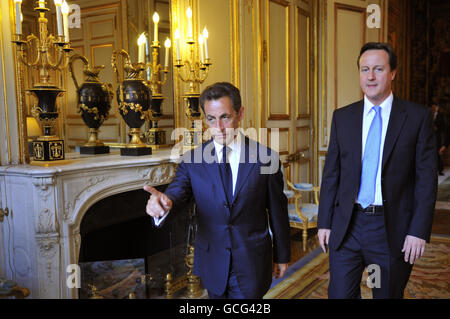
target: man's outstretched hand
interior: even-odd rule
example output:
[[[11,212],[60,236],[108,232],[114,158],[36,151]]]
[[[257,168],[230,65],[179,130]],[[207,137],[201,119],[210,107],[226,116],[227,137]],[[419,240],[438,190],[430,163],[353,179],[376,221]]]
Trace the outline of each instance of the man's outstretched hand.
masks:
[[[150,186],[146,185],[142,188],[146,191],[151,194],[151,195],[147,203],[146,209],[146,213],[151,216],[156,218],[160,218],[165,216],[171,209],[173,204],[170,198],[163,193]]]

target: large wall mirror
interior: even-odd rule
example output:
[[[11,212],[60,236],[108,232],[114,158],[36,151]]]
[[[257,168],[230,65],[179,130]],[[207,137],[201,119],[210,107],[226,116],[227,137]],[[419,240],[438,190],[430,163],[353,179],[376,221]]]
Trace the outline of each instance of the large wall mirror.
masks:
[[[117,81],[111,63],[111,57],[116,50],[125,49],[129,54],[132,62],[138,62],[138,36],[145,32],[147,39],[146,51],[147,61],[152,58],[152,51],[151,44],[154,39],[154,28],[153,15],[155,11],[159,14],[158,31],[158,39],[160,43],[159,56],[159,62],[164,66],[166,51],[164,45],[164,41],[171,36],[170,24],[171,10],[170,0],[68,0],[69,5],[78,5],[80,9],[79,28],[73,26],[69,29],[71,46],[74,50],[71,54],[79,53],[87,58],[90,65],[105,65],[104,69],[100,72],[99,77],[102,82],[112,83],[114,90],[114,96],[108,119],[100,128],[99,138],[104,142],[111,144],[128,142],[127,127],[118,110],[116,98]],[[88,128],[81,118],[77,105],[77,97],[76,88],[67,68],[60,75],[56,74],[51,75],[56,85],[66,89],[65,94],[58,98],[59,114],[59,119],[54,132],[64,139],[66,144],[66,152],[75,151],[77,147],[85,142],[88,136]],[[158,126],[166,131],[167,143],[171,143],[170,138],[174,125],[174,102],[172,52],[172,47],[169,52],[169,71],[166,82],[162,87],[162,92],[164,99],[161,106],[162,118],[158,121]],[[33,9],[36,5],[36,0],[23,0],[22,4],[23,22],[23,34],[26,36],[32,33],[39,37],[38,14]],[[45,15],[48,19],[48,34],[57,34],[56,12],[53,0],[46,0],[46,6],[51,10]],[[23,80],[23,90],[30,88],[35,82],[37,71],[32,71],[24,67]],[[73,65],[74,72],[79,84],[84,82],[82,61],[75,61]],[[36,99],[23,91],[25,98],[27,116],[31,116],[31,108]],[[143,133],[153,125],[147,121],[142,128]],[[119,68],[120,79],[123,79],[123,69]],[[68,19],[76,24],[74,18],[71,14]],[[29,57],[36,52],[32,49],[28,53]]]

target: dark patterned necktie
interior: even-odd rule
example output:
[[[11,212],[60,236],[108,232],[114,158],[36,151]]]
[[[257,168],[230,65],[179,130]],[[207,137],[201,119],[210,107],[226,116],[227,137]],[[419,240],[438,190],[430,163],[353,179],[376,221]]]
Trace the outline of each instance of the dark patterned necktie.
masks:
[[[228,201],[229,204],[231,204],[233,197],[233,184],[231,167],[229,163],[228,155],[230,154],[231,150],[232,149],[228,147],[224,147],[222,151],[222,160],[220,164],[219,163],[223,185]]]

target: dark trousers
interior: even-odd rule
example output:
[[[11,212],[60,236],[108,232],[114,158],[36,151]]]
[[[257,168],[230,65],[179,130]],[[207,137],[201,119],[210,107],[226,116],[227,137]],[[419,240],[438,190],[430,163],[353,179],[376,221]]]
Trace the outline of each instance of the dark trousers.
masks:
[[[437,153],[438,165],[438,171],[439,173],[443,173],[444,168],[444,164],[443,161],[442,156],[439,152],[439,148]]]
[[[328,298],[339,298],[352,299],[361,298],[360,286],[363,272],[366,266],[373,271],[369,275],[373,298],[403,298],[403,293],[413,266],[403,260],[403,255],[391,256],[387,242],[384,218],[383,213],[379,213],[371,215],[355,209],[349,229],[345,238],[338,250],[330,250],[329,256],[330,266],[330,281],[328,289]]]
[[[245,299],[240,289],[239,284],[237,280],[237,276],[234,269],[233,264],[233,256],[231,256],[230,267],[228,275],[228,281],[227,286],[224,293],[221,295],[217,295],[213,293],[208,290],[209,299]]]

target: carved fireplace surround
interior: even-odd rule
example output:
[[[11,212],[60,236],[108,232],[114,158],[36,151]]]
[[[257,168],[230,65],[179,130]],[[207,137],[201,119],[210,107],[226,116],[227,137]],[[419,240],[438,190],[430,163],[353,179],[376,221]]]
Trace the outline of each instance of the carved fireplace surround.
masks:
[[[68,265],[77,264],[80,247],[80,226],[83,216],[92,205],[100,200],[119,193],[140,189],[146,184],[156,186],[170,183],[175,172],[177,156],[172,156],[170,150],[159,150],[152,156],[129,157],[112,154],[100,156],[81,156],[77,154],[65,154],[70,163],[58,166],[44,167],[27,165],[13,166],[0,166],[0,208],[8,208],[10,213],[0,225],[0,274],[15,281],[20,286],[29,288],[31,292],[30,298],[78,298],[78,290],[67,286],[66,282],[69,275],[66,271]]]

